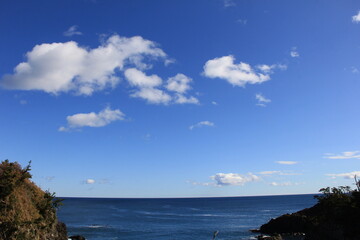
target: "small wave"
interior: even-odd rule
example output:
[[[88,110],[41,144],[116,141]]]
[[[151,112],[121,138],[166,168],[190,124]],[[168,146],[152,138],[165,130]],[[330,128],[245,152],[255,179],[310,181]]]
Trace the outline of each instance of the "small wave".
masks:
[[[110,226],[106,225],[98,225],[92,224],[94,225],[88,225],[83,227],[87,228],[91,228],[95,229],[104,228],[112,228]]]

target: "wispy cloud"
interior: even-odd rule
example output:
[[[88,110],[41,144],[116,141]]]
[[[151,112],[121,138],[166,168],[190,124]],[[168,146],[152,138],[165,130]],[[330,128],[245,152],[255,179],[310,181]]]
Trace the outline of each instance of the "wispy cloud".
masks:
[[[248,20],[246,19],[238,19],[236,22],[243,25],[246,25]]]
[[[263,107],[266,107],[269,102],[270,104],[271,100],[267,98],[260,93],[259,93],[255,95],[256,100],[258,101],[256,105]]]
[[[285,176],[296,175],[302,175],[299,173],[291,172],[275,171],[261,171],[263,172],[258,172],[258,174],[263,175],[268,175],[266,176],[275,175],[281,175]]]
[[[351,67],[351,72],[356,74],[359,73],[359,69],[355,67]]]
[[[337,155],[330,153],[324,154],[324,158],[331,159],[360,159],[360,151],[345,151],[347,152],[342,152],[342,154]]]
[[[120,120],[124,120],[125,114],[122,113],[119,109],[113,110],[112,110],[108,107],[97,113],[92,112],[88,113],[80,113],[72,115],[67,117],[67,126],[65,127],[63,126],[58,129],[60,131],[68,131],[72,129],[78,129],[84,127],[102,127],[107,125],[111,123],[112,122]]]
[[[269,185],[274,186],[293,186],[300,185],[300,183],[286,182],[270,182]]]
[[[358,11],[358,13],[356,15],[352,16],[352,22],[359,23],[360,21],[360,11]]]
[[[299,163],[295,161],[276,161],[276,163],[284,165],[293,165]]]
[[[230,7],[236,6],[236,2],[235,4],[234,0],[223,0],[224,6],[225,8]]]
[[[260,70],[262,72],[267,74],[271,74],[275,72],[273,71],[277,69],[281,70],[285,70],[287,69],[287,65],[283,64],[275,64],[269,65],[263,64],[261,65],[257,65],[256,68]]]
[[[78,26],[76,25],[74,25],[72,26],[62,34],[64,34],[64,36],[68,36],[68,37],[76,35],[82,35],[82,32],[78,31]]]
[[[216,125],[212,122],[208,121],[202,121],[200,122],[199,122],[195,124],[190,126],[189,129],[192,130],[195,128],[201,127],[203,126],[207,126],[212,127]]]
[[[353,179],[356,177],[354,176],[359,177],[360,177],[360,171],[354,171],[352,172],[345,173],[331,174],[326,174],[326,175],[331,177],[332,178],[342,177],[346,179]]]
[[[96,181],[93,179],[86,179],[85,182],[87,184],[94,184]]]
[[[297,49],[297,47],[293,47],[290,52],[290,56],[294,58],[301,56],[300,55]]]

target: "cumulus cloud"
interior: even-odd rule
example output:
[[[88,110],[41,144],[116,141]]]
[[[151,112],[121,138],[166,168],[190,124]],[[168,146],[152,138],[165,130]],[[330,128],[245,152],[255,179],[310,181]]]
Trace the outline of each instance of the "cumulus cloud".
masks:
[[[141,71],[134,68],[125,70],[125,76],[131,86],[138,87],[131,96],[144,99],[149,103],[158,104],[167,104],[171,103],[184,104],[197,104],[199,103],[198,99],[192,96],[186,96],[186,92],[191,89],[190,85],[189,85],[192,79],[183,74],[178,74],[173,77],[170,77],[167,81],[167,83],[162,90],[162,80],[159,76],[155,75],[147,75]],[[175,92],[171,95],[170,92]]]
[[[64,34],[64,36],[68,36],[68,37],[76,35],[82,35],[82,32],[78,31],[78,26],[76,25],[74,25],[72,26],[62,34]]]
[[[301,56],[300,55],[298,51],[297,52],[297,47],[293,47],[291,51],[290,52],[290,56],[294,58]]]
[[[190,83],[192,82],[192,79],[183,74],[178,74],[173,77],[170,77],[167,81],[166,90],[175,92],[175,102],[180,104],[189,103],[194,104],[198,104],[199,100],[196,98],[192,96],[188,96],[184,95],[191,89]]]
[[[97,113],[92,112],[88,113],[80,113],[72,115],[67,117],[67,127],[63,126],[59,128],[59,131],[68,131],[71,129],[77,129],[83,127],[102,127],[107,125],[111,123],[112,122],[119,120],[123,120],[125,116],[119,109],[113,110],[112,110],[108,107]]]
[[[166,88],[170,91],[173,91],[179,93],[184,93],[192,88],[191,87],[188,83],[192,82],[192,79],[183,74],[178,74],[173,77],[170,77],[167,82]]]
[[[356,23],[359,23],[360,21],[360,11],[358,11],[358,13],[356,15],[352,16],[352,21]]]
[[[147,100],[148,103],[159,104],[168,104],[171,100],[171,96],[162,90],[154,88],[141,88],[138,90],[130,96],[140,98]]]
[[[267,65],[260,65],[260,67],[257,67],[258,71],[257,71],[248,64],[243,62],[236,64],[234,63],[235,59],[232,55],[224,56],[219,58],[215,58],[207,61],[204,66],[204,76],[211,78],[219,78],[225,80],[234,86],[238,86],[243,87],[247,84],[258,84],[270,80],[271,69],[275,69]]]
[[[218,173],[213,176],[211,176],[211,179],[215,181],[215,185],[218,186],[226,186],[239,185],[243,185],[248,182],[250,182],[259,181],[260,179],[261,178],[251,173],[245,174],[245,175],[234,173]]]
[[[259,93],[255,95],[255,97],[258,102],[256,105],[264,107],[266,107],[266,104],[271,102],[271,100],[267,98],[260,93]]]
[[[125,76],[130,84],[130,85],[142,88],[152,88],[158,86],[162,84],[162,80],[159,76],[155,75],[148,76],[143,73],[143,72],[138,70],[134,68],[129,68],[131,69],[128,69],[124,72]]]
[[[39,90],[54,94],[58,94],[62,92],[73,92],[80,95],[91,95],[94,91],[98,91],[108,87],[113,88],[119,83],[120,79],[116,74],[116,71],[123,70],[126,65],[134,65],[139,68],[144,68],[144,62],[146,58],[161,58],[166,59],[166,55],[163,50],[157,47],[155,43],[138,36],[129,38],[113,35],[107,39],[99,47],[92,49],[79,46],[76,42],[72,41],[61,43],[46,43],[37,45],[29,52],[26,55],[27,60],[17,65],[14,70],[14,73],[5,75],[1,80],[0,84],[3,88],[23,90]]]
[[[185,103],[192,104],[199,104],[199,100],[195,97],[191,96],[188,97],[178,93],[176,93],[174,98],[175,103],[182,104],[187,104]]]
[[[207,126],[212,127],[216,125],[212,122],[208,121],[202,121],[200,122],[199,122],[195,124],[190,126],[189,129],[192,130],[195,128],[201,127],[203,126]]]
[[[293,165],[299,163],[295,161],[276,161],[276,163],[284,165]]]
[[[326,174],[326,175],[331,177],[332,178],[342,177],[346,179],[353,179],[356,177],[354,176],[359,177],[360,175],[360,171],[354,171],[352,172],[345,173],[333,174]]]
[[[324,158],[331,159],[360,159],[360,151],[347,151],[345,152],[341,152],[343,153],[339,155],[331,154],[333,153],[323,154],[325,155]]]

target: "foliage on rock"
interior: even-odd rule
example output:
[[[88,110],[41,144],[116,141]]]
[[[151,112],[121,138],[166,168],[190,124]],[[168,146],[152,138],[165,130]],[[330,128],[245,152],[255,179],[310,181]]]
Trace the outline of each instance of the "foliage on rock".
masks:
[[[0,163],[0,240],[60,240],[67,239],[66,234],[66,227],[62,224],[58,223],[56,215],[56,210],[62,201],[55,198],[54,194],[47,191],[43,191],[31,181],[30,164],[23,169],[17,162],[10,162],[6,160]]]

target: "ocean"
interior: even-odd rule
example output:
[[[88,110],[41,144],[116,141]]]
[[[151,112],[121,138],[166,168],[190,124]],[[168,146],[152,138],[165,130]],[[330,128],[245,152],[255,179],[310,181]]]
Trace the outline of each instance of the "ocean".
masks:
[[[286,213],[291,213],[313,205],[317,202],[312,195],[261,196],[253,197],[200,198],[149,199],[99,198],[64,198],[63,204],[58,212],[59,220],[67,224],[69,235],[81,235],[90,240],[174,240],[187,240],[191,239],[202,240],[211,240],[215,231],[219,231],[217,240],[226,240],[255,239],[256,234],[250,233],[250,229],[258,228],[272,218],[279,216]]]

